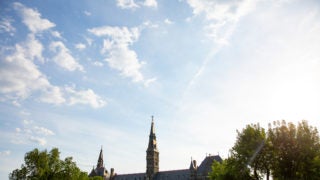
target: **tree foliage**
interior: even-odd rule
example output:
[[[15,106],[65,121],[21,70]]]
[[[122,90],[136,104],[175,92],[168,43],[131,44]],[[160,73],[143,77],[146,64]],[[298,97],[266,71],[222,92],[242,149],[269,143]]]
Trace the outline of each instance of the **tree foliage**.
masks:
[[[320,150],[319,137],[318,132],[316,128],[308,125],[307,121],[299,122],[297,126],[292,123],[286,123],[286,121],[280,122],[278,121],[273,123],[273,126],[269,125],[269,137],[272,144],[272,150],[274,153],[274,160],[272,164],[273,168],[273,175],[274,179],[319,179],[319,161]]]
[[[212,166],[212,170],[209,174],[210,178],[216,180],[251,180],[252,178],[250,175],[250,170],[247,166],[243,166],[243,164],[242,164],[234,158],[232,157],[229,158],[224,160],[220,163],[216,161],[214,162]]]
[[[262,179],[265,175],[268,180],[270,175],[276,180],[299,179],[320,179],[320,148],[319,135],[317,129],[309,125],[307,121],[302,121],[298,123],[298,125],[284,121],[275,121],[272,125],[270,124],[267,132],[257,124],[247,125],[241,132],[237,131],[237,138],[235,143],[231,150],[231,156],[220,164],[221,163],[214,163],[212,167],[211,179],[223,180],[224,179],[243,179],[243,171],[246,167],[249,177],[248,179]]]
[[[242,132],[237,131],[238,136],[235,144],[231,151],[232,152],[232,156],[236,158],[243,166],[247,166],[251,168],[253,170],[254,176],[255,179],[259,179],[261,175],[260,174],[259,172],[263,172],[264,168],[262,160],[263,159],[263,155],[262,150],[266,144],[266,136],[265,129],[261,128],[259,124],[253,124],[251,125],[247,125],[242,131]]]
[[[83,180],[88,179],[87,173],[83,172],[79,169],[74,161],[72,161],[72,157],[68,157],[63,160],[59,159],[60,153],[57,148],[53,148],[49,153],[46,150],[42,151],[35,149],[29,152],[27,152],[24,159],[25,163],[21,165],[21,169],[16,169],[9,174],[9,180],[46,180],[50,179],[55,180],[63,179],[78,180]]]

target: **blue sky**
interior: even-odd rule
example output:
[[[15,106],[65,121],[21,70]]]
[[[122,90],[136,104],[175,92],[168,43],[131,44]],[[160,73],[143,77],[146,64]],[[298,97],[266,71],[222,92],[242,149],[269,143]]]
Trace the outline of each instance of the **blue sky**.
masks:
[[[35,148],[48,149],[58,146],[62,157],[72,156],[82,170],[89,171],[96,163],[100,147],[103,146],[106,168],[114,167],[117,173],[145,172],[145,156],[151,119],[151,114],[155,116],[156,131],[160,153],[160,170],[187,168],[191,157],[200,161],[208,154],[219,154],[226,158],[236,138],[236,130],[241,129],[248,123],[259,123],[266,128],[269,122],[285,119],[294,122],[306,119],[313,126],[320,127],[320,8],[320,3],[315,0],[252,1],[166,0],[101,0],[91,1],[87,0],[71,1],[51,0],[15,1],[0,1],[0,137],[0,179],[6,179],[8,173],[21,165],[25,153]]]

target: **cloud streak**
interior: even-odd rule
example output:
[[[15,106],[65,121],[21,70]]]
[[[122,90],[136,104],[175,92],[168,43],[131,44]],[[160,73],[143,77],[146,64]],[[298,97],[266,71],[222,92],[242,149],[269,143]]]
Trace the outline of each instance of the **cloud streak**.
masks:
[[[10,34],[12,36],[13,36],[16,30],[17,29],[13,27],[12,24],[13,20],[10,18],[1,18],[0,23],[0,32],[6,32]]]
[[[214,43],[212,43],[213,49],[207,56],[203,61],[201,65],[197,71],[189,82],[185,92],[189,90],[194,84],[198,78],[205,70],[208,64],[221,49],[225,46],[229,44],[229,40],[231,37],[236,27],[239,20],[244,16],[248,14],[254,10],[257,3],[256,1],[247,0],[241,1],[216,1],[206,0],[202,1],[194,0],[187,0],[187,2],[192,9],[194,16],[199,17],[204,17],[204,30],[207,36],[212,39]]]

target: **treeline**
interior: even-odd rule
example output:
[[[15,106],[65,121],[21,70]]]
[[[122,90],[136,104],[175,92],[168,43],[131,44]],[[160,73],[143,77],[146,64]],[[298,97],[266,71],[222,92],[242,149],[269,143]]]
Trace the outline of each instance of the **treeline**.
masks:
[[[26,153],[24,159],[24,164],[22,164],[20,169],[16,169],[12,171],[9,175],[9,180],[60,180],[64,179],[73,180],[103,180],[103,177],[91,177],[89,178],[87,173],[80,170],[72,159],[72,157],[68,157],[63,160],[60,159],[60,153],[57,148],[53,148],[50,152],[45,151],[40,151],[36,149]]]
[[[309,125],[307,121],[302,121],[297,124],[289,123],[283,120],[284,121],[276,121],[270,124],[267,131],[258,124],[252,124],[248,125],[241,131],[237,131],[237,138],[233,147],[231,148],[229,157],[221,163],[215,162],[212,167],[212,171],[210,174],[210,178],[216,180],[232,180],[234,179],[257,180],[265,178],[268,179],[271,177],[275,180],[299,180],[320,179],[320,152],[319,135],[317,129],[314,127]]]

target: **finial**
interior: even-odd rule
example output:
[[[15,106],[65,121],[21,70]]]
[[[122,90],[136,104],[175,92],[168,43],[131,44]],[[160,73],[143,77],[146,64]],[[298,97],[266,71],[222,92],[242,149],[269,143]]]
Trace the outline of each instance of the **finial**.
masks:
[[[154,121],[154,116],[152,114],[151,119],[152,117],[152,124]]]

